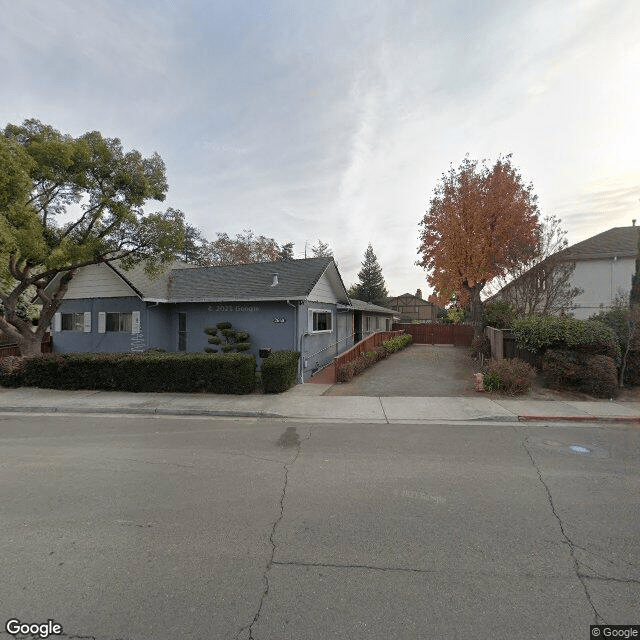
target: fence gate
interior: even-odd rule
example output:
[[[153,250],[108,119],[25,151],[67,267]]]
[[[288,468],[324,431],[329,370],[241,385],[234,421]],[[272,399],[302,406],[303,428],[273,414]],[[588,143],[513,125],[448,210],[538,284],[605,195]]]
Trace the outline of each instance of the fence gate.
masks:
[[[393,324],[393,330],[403,330],[407,333],[411,334],[413,343],[418,344],[452,344],[458,346],[470,346],[472,342],[475,328],[471,325],[439,324],[434,323],[426,324],[407,324]]]

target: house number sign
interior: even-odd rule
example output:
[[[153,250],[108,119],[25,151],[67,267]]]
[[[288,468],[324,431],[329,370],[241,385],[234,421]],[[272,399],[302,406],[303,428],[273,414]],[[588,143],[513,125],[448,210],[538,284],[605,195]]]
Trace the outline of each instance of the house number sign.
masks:
[[[274,317],[273,322],[276,323],[286,323],[286,317]]]

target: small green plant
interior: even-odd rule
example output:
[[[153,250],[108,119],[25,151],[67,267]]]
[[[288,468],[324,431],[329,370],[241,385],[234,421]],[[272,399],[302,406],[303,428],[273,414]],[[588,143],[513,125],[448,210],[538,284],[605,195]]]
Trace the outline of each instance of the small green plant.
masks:
[[[504,389],[504,384],[501,377],[499,373],[495,371],[493,371],[484,375],[483,379],[483,383],[485,391],[489,392],[498,391]]]
[[[208,338],[208,342],[211,344],[220,345],[221,343],[221,338],[216,335],[213,335]]]
[[[249,350],[251,347],[250,343],[244,342],[240,342],[235,344],[235,347],[238,352],[245,351]]]
[[[220,322],[216,324],[217,329],[221,330],[225,329],[229,329],[233,326],[232,325],[230,322],[224,321],[225,322]]]

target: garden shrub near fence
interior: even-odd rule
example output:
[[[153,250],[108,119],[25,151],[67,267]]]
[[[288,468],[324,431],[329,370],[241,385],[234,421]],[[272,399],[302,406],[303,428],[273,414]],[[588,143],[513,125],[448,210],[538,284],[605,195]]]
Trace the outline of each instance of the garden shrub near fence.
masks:
[[[60,389],[93,389],[144,392],[181,392],[204,391],[215,393],[242,394],[250,393],[256,386],[256,357],[245,354],[212,355],[194,354],[166,354],[154,353],[145,355],[133,354],[60,354],[22,360],[10,373],[0,373],[0,383],[4,386],[30,386]]]
[[[483,380],[484,387],[486,391],[500,391],[510,395],[518,395],[527,392],[531,387],[535,379],[536,372],[532,366],[525,362],[517,358],[508,359],[490,360],[487,364]]]
[[[406,347],[412,340],[411,334],[403,334],[382,343],[382,345],[369,352],[363,354],[353,361],[346,363],[339,367],[336,373],[336,378],[338,382],[348,382],[368,368],[377,362],[387,357],[391,354]]]
[[[300,353],[292,350],[285,350],[273,352],[263,361],[261,367],[261,375],[263,386],[264,393],[278,393],[288,390],[296,381]]]
[[[620,349],[615,334],[611,328],[605,324],[596,320],[580,320],[569,317],[539,316],[527,316],[513,321],[511,329],[518,347],[534,352],[538,351],[543,352],[550,348],[567,348],[573,350],[585,350],[593,354],[603,355],[619,359]]]
[[[548,349],[543,359],[543,372],[546,382],[551,388],[560,389],[573,389],[600,398],[611,398],[616,396],[619,390],[616,367],[613,358],[602,355],[595,355],[583,352],[560,349]]]

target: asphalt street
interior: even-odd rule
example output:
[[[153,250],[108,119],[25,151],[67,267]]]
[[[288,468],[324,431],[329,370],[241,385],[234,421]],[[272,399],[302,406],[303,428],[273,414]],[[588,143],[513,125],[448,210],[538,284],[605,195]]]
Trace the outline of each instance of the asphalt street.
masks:
[[[587,639],[590,623],[640,624],[640,430],[636,425],[486,423],[460,424],[298,424],[285,420],[109,415],[0,415],[0,524],[2,628],[9,618],[36,624],[52,619],[63,627],[64,638],[125,639],[379,639],[432,638]]]

